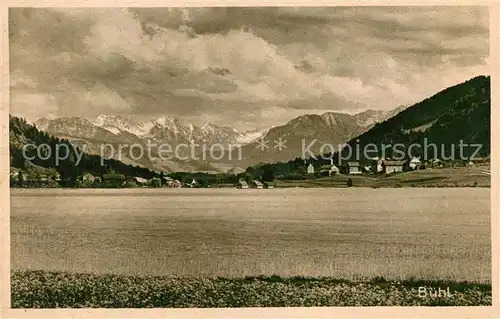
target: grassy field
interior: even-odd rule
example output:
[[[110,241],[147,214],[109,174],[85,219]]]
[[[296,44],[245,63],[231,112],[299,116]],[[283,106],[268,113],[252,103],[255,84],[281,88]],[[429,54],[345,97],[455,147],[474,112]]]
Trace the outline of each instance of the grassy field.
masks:
[[[376,278],[369,281],[357,282],[329,278],[281,277],[249,277],[237,279],[217,278],[201,278],[149,277],[82,274],[39,271],[15,271],[12,276],[12,293],[11,304],[13,308],[58,308],[62,307],[83,308],[175,308],[194,307],[198,308],[235,307],[299,307],[322,306],[484,306],[492,305],[491,284],[472,284],[464,282],[426,281],[407,280],[403,281],[386,281],[382,278]],[[420,288],[430,292],[449,291],[450,295],[442,293],[439,295],[419,293]]]
[[[276,181],[276,187],[284,188],[291,187],[346,187],[347,179],[351,178],[353,182],[353,187],[370,187],[374,188],[383,187],[491,187],[491,176],[487,174],[490,170],[489,164],[488,166],[449,168],[429,169],[398,173],[390,175],[382,175],[378,176],[374,175],[342,175],[330,177],[323,177],[315,179],[301,180],[294,181],[282,180]]]

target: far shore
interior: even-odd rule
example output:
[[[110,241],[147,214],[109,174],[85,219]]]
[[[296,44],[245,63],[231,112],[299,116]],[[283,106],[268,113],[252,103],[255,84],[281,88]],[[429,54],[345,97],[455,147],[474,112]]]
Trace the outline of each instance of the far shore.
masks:
[[[492,188],[488,185],[471,186],[463,185],[426,185],[412,186],[408,185],[400,186],[392,186],[388,185],[378,186],[361,186],[343,187],[335,186],[309,185],[294,185],[291,183],[290,185],[277,187],[270,189],[261,189],[271,191],[274,189],[318,188],[323,189],[329,188],[334,189],[343,189],[347,188],[356,189],[376,189],[399,188]],[[159,187],[154,188],[150,187],[120,187],[114,188],[104,187],[100,188],[96,187],[91,188],[79,187],[11,187],[10,189],[22,190],[23,189],[27,190],[32,189],[42,189],[80,190],[104,189],[117,190],[121,189],[150,190],[159,190],[172,189],[170,190],[187,189],[197,190],[204,189],[239,189],[236,187],[224,186],[222,187],[213,187],[193,188],[185,187],[181,188]],[[261,190],[256,188],[249,188],[247,189],[241,189],[241,191]]]
[[[290,180],[285,180],[277,179],[272,182],[266,183],[274,188],[346,188],[350,187],[357,188],[456,188],[491,188],[490,166],[485,167],[471,167],[451,168],[429,169],[396,173],[387,175],[361,174],[346,175],[342,174],[331,176],[305,176],[304,179]],[[57,186],[56,187],[47,185],[40,187],[37,184],[32,187],[17,187],[11,184],[11,188],[50,188],[83,189],[95,188],[102,189],[115,189],[128,188],[126,189],[147,188],[155,189],[162,188],[171,188],[166,186],[161,187],[143,186],[101,187],[82,187],[68,188]],[[238,188],[235,184],[219,184],[197,185],[196,189],[203,188]],[[189,188],[187,184],[181,188]]]

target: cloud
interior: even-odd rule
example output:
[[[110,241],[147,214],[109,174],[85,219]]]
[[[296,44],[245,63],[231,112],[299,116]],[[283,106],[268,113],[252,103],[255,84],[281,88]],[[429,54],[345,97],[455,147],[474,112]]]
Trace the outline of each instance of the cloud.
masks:
[[[489,52],[488,9],[476,7],[369,7],[305,8],[290,7],[286,8],[153,8],[33,9],[13,8],[9,10],[9,30],[11,65],[11,108],[13,112],[42,116],[48,112],[66,116],[96,116],[102,113],[118,112],[137,116],[166,114],[192,119],[211,119],[215,123],[255,127],[268,123],[280,124],[299,114],[336,110],[385,109],[416,102],[448,86],[485,72]]]

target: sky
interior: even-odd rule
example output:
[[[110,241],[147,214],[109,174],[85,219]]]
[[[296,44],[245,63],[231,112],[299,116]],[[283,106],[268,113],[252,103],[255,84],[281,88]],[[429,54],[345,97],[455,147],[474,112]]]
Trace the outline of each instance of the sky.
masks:
[[[447,87],[480,75],[488,75],[489,47],[489,15],[486,7],[340,7],[166,8],[11,8],[9,12],[10,80],[10,113],[32,120],[42,117],[86,117],[91,119],[103,114],[119,114],[139,120],[167,115],[200,125],[207,122],[232,126],[244,131],[282,124],[302,114],[320,114],[328,111],[354,113],[367,109],[386,110],[418,102]]]

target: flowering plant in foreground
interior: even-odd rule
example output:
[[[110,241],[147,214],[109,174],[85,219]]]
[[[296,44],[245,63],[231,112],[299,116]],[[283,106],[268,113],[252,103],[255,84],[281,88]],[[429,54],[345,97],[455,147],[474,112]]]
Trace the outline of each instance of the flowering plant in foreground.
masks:
[[[164,276],[160,277],[82,274],[58,272],[36,271],[14,271],[11,278],[12,308],[54,308],[61,307],[84,308],[145,308],[160,307],[165,308],[208,307],[279,307],[336,306],[475,306],[492,304],[491,285],[473,283],[408,281],[386,281],[380,278],[362,282],[349,281],[327,278],[281,277],[277,276],[265,277],[248,277],[239,279],[219,278],[179,278]],[[423,298],[419,296],[418,289],[421,285],[430,286],[448,285],[453,290],[453,295],[445,298]]]

